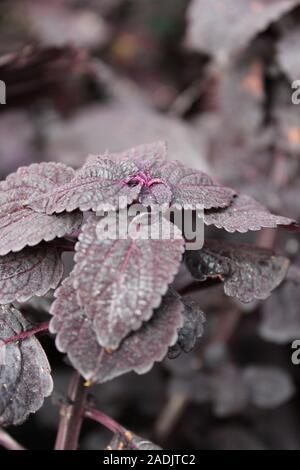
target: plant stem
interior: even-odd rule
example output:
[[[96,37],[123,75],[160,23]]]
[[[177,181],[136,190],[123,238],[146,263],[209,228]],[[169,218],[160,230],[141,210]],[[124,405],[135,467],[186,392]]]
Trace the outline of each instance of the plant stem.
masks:
[[[126,433],[126,429],[117,422],[114,419],[100,411],[96,409],[91,407],[87,407],[84,414],[85,417],[90,419],[101,424],[115,434],[125,435]]]
[[[87,391],[82,378],[76,371],[72,377],[69,385],[68,394],[69,404],[62,405],[60,412],[60,421],[55,446],[55,450],[77,450],[78,446],[78,442],[84,415],[84,410],[86,399]]]
[[[21,341],[27,339],[36,334],[43,331],[47,331],[49,328],[49,322],[45,322],[38,325],[34,328],[30,330],[24,331],[20,333],[19,334],[3,340],[3,343],[6,345],[14,342]]]
[[[112,418],[104,413],[92,407],[88,406],[85,411],[84,416],[102,425],[108,429],[113,433],[118,435],[125,439],[130,445],[131,449],[138,450],[137,446],[136,446],[132,440],[133,434],[117,422]]]
[[[1,446],[8,450],[25,450],[25,448],[21,445],[13,438],[6,432],[4,430],[0,429],[0,446]]]

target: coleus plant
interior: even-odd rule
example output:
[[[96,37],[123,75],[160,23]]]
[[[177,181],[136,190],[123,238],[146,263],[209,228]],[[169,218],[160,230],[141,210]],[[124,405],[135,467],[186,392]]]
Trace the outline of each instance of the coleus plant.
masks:
[[[43,399],[52,393],[52,381],[47,357],[34,334],[47,330],[54,334],[57,349],[66,354],[72,366],[86,381],[85,385],[104,382],[131,371],[142,374],[150,370],[155,362],[190,351],[203,331],[204,316],[199,305],[176,292],[172,282],[184,262],[195,279],[202,282],[211,279],[223,281],[226,294],[245,302],[267,298],[285,277],[289,267],[289,260],[268,250],[249,245],[239,245],[207,239],[202,250],[185,251],[184,234],[166,218],[152,222],[159,231],[165,225],[174,236],[162,239],[121,237],[114,239],[98,237],[97,226],[102,219],[101,210],[117,214],[137,202],[146,208],[160,206],[195,209],[201,204],[204,208],[204,223],[233,232],[244,232],[280,226],[296,230],[298,226],[294,220],[272,214],[250,197],[238,194],[233,190],[218,184],[203,172],[187,168],[177,161],[168,161],[166,143],[159,142],[134,148],[123,153],[89,157],[82,167],[76,171],[60,163],[40,163],[21,168],[0,184],[0,426],[18,425],[42,406]],[[79,421],[84,416],[101,422],[116,433],[112,446],[139,449],[138,439],[97,410],[92,410],[78,393],[79,375],[70,406],[81,406],[82,413],[77,415]],[[55,289],[55,298],[50,310],[52,317],[50,323],[30,324],[17,308],[16,302],[25,302],[34,296],[44,296],[50,289]],[[62,256],[63,251],[75,251],[73,271],[63,279],[64,271]],[[77,436],[72,435],[71,442],[62,444],[59,431],[57,448],[77,448]],[[145,214],[134,217],[138,231],[147,226],[148,218]]]

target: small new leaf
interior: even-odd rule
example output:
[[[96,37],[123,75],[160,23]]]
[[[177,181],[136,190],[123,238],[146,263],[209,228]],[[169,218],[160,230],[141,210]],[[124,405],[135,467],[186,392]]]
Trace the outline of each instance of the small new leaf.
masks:
[[[30,413],[34,413],[43,405],[44,398],[50,395],[52,391],[53,385],[50,373],[50,367],[45,353],[37,339],[33,336],[20,342],[5,344],[5,340],[14,336],[30,328],[30,324],[26,321],[19,311],[12,307],[13,306],[0,306],[0,348],[5,348],[5,354],[2,354],[2,360],[0,363],[0,426],[16,425],[20,424],[26,420]]]
[[[161,306],[155,311],[151,320],[143,324],[141,328],[124,339],[118,349],[112,352],[104,349],[99,345],[92,321],[78,304],[75,290],[73,286],[73,281],[69,276],[55,294],[57,298],[53,304],[51,310],[53,317],[50,324],[50,331],[57,334],[56,339],[56,346],[62,352],[66,352],[72,364],[83,376],[87,380],[102,383],[131,371],[141,374],[148,372],[156,361],[160,361],[166,356],[169,346],[173,345],[177,339],[178,330],[183,324],[182,312],[183,306],[177,295],[170,292],[164,297]]]
[[[7,304],[15,301],[24,302],[34,296],[43,296],[52,288],[56,288],[61,280],[63,273],[63,263],[61,257],[61,251],[50,245],[43,243],[33,248],[27,247],[19,253],[10,253],[0,258],[0,304]]]
[[[275,288],[282,282],[286,275],[289,265],[289,260],[282,256],[275,255],[269,250],[247,245],[236,245],[214,240],[208,240],[200,251],[191,251],[186,253],[185,260],[188,268],[194,278],[203,281],[209,278],[218,278],[224,282],[224,291],[229,296],[238,298],[241,302],[249,302],[255,299],[266,299]]]

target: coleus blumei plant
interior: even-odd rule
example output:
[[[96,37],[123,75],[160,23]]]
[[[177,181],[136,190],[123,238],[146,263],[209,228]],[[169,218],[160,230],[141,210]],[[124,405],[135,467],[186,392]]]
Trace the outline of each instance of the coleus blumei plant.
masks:
[[[97,235],[98,222],[102,220],[101,210],[116,214],[136,202],[147,208],[158,206],[194,209],[199,205],[204,206],[204,224],[241,233],[280,226],[296,230],[298,226],[294,220],[272,214],[253,199],[218,184],[203,172],[187,168],[177,161],[168,161],[166,143],[159,142],[134,148],[123,153],[89,157],[84,165],[76,171],[60,163],[40,163],[21,168],[0,183],[0,421],[2,427],[19,424],[42,406],[44,398],[52,393],[52,381],[47,357],[36,337],[37,333],[48,330],[54,335],[57,349],[66,354],[72,366],[85,379],[85,385],[104,382],[131,371],[141,374],[150,370],[155,362],[190,351],[203,331],[204,317],[200,305],[181,296],[173,287],[173,281],[182,263],[186,264],[194,279],[203,282],[213,279],[223,282],[225,293],[244,302],[267,298],[285,277],[289,267],[288,259],[252,245],[241,245],[207,239],[202,249],[186,251],[184,235],[167,219],[156,221],[157,225],[166,224],[175,236],[165,239],[120,237],[116,239],[102,238]],[[59,429],[57,448],[76,448],[81,421],[84,415],[104,424],[116,434],[114,444],[136,449],[149,447],[149,443],[140,440],[99,411],[90,408],[84,392],[80,396],[79,385],[83,383],[77,374],[71,385],[73,403],[65,406],[75,407],[76,427],[72,419],[62,423],[70,432],[71,438],[63,443]],[[52,316],[50,323],[30,324],[17,308],[16,303],[26,302],[34,296],[44,296],[50,289],[56,289],[50,312]],[[63,251],[75,251],[73,271],[64,279]],[[143,216],[135,216],[138,229],[143,226]]]

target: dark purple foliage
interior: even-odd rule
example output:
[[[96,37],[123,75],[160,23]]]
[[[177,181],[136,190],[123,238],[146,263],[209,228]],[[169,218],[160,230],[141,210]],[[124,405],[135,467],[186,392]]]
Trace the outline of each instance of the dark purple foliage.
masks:
[[[45,397],[51,394],[53,386],[50,371],[50,367],[46,356],[43,349],[38,341],[34,336],[19,343],[4,344],[6,340],[30,328],[30,324],[25,319],[20,312],[11,306],[0,306],[0,415],[0,426],[20,424],[27,419],[30,413],[34,413],[42,406]]]
[[[49,214],[73,211],[78,208],[83,211],[91,210],[95,211],[121,209],[136,200],[145,205],[160,204],[175,205],[193,208],[197,205],[203,205],[206,209],[222,207],[227,207],[235,194],[233,190],[217,185],[204,173],[187,168],[179,162],[164,162],[166,147],[164,143],[159,142],[154,144],[145,145],[131,149],[124,153],[91,157],[87,161],[70,182],[44,194],[32,197],[30,201],[30,207],[37,211]]]
[[[174,227],[176,231],[174,239],[159,240],[149,239],[134,239],[128,238],[115,240],[99,238],[97,234],[97,225],[102,219],[95,217],[91,217],[83,228],[82,233],[76,246],[75,265],[73,276],[79,304],[84,308],[87,315],[92,321],[100,345],[104,347],[114,349],[118,347],[121,341],[130,331],[138,329],[143,321],[150,320],[154,308],[158,307],[164,294],[179,268],[184,248],[184,243],[179,231]],[[158,230],[163,225],[168,229],[170,223],[163,219],[161,224],[158,220],[151,225],[151,229]],[[137,220],[145,223],[148,219],[147,215]]]
[[[218,228],[222,228],[231,233],[236,232],[244,233],[250,230],[255,231],[260,230],[263,228],[275,228],[279,225],[286,226],[293,226],[296,222],[288,218],[271,214],[267,209],[252,198],[245,195],[241,195],[234,199],[233,203],[227,208],[220,210],[215,210],[207,211],[204,216],[204,221],[206,225],[213,225]]]
[[[177,341],[178,330],[183,324],[182,310],[183,306],[179,298],[171,292],[165,295],[159,308],[155,311],[151,320],[143,325],[139,330],[126,337],[115,351],[107,350],[100,346],[92,320],[87,316],[83,308],[78,305],[76,291],[73,286],[74,279],[68,277],[56,293],[56,299],[51,310],[53,317],[50,327],[52,332],[57,334],[56,345],[59,350],[67,353],[72,364],[89,381],[102,383],[133,370],[140,374],[148,372],[156,361],[161,361],[166,355],[169,347]]]
[[[0,183],[0,255],[4,255],[12,251],[19,251],[26,246],[33,246],[39,244],[42,240],[46,241],[50,241],[57,237],[61,237],[78,229],[81,225],[82,217],[79,212],[67,214],[49,216],[45,214],[37,213],[28,207],[28,200],[34,195],[38,195],[43,194],[60,185],[73,177],[74,170],[61,164],[55,163],[42,163],[20,168],[17,172],[8,176],[5,181]]]
[[[286,275],[289,265],[289,260],[282,256],[275,256],[272,251],[248,245],[235,245],[224,242],[212,240],[207,240],[202,250],[186,252],[185,259],[187,266],[194,278],[200,281],[204,281],[210,278],[216,278],[224,281],[224,289],[226,294],[232,297],[236,297],[243,302],[249,302],[255,299],[266,299],[275,288],[282,282]]]
[[[4,391],[0,395],[0,423],[4,425],[20,423],[41,406],[45,396],[51,393],[52,383],[46,358],[28,323],[15,308],[7,304],[15,301],[24,302],[35,296],[43,296],[57,287],[51,309],[50,332],[56,334],[55,344],[58,350],[67,354],[70,364],[87,380],[87,385],[106,382],[132,371],[142,375],[167,356],[174,358],[193,349],[203,332],[205,318],[198,302],[179,295],[174,288],[185,248],[183,232],[167,218],[169,207],[196,209],[199,205],[204,208],[204,223],[233,232],[274,228],[278,225],[297,227],[293,220],[273,215],[249,196],[239,196],[231,189],[217,184],[203,172],[189,169],[179,162],[166,160],[167,149],[163,141],[137,147],[122,153],[90,156],[81,168],[76,171],[62,164],[44,163],[23,167],[0,183],[0,304],[5,304],[0,310],[0,385]],[[206,240],[202,250],[185,252],[185,262],[192,276],[198,281],[222,280],[226,294],[245,302],[265,298],[285,279],[290,260],[269,250],[247,245],[235,245],[222,241]],[[280,404],[292,395],[292,387],[285,377],[251,368],[244,371],[228,367],[219,369],[215,375],[203,376],[201,391],[191,393],[192,399],[210,401],[218,417],[242,411],[249,402],[263,408]],[[128,432],[129,440],[120,434],[113,439],[110,448],[157,449],[155,445]],[[59,287],[63,274],[62,251],[75,251],[74,266],[69,275]],[[270,382],[280,389],[268,404],[265,395]],[[148,212],[133,213],[130,206],[134,201],[148,207]],[[157,205],[164,210],[164,214],[157,212]],[[96,211],[107,211],[108,215],[100,214]],[[82,228],[83,213],[87,211]]]
[[[63,263],[61,257],[61,251],[54,246],[48,245],[42,243],[35,247],[26,247],[20,252],[14,253],[10,253],[0,258],[0,304],[7,304],[15,301],[24,302],[35,295],[38,296],[44,296],[49,290],[57,287],[63,275]]]

